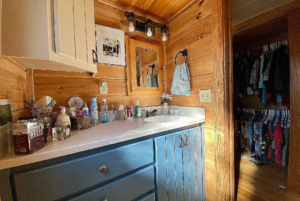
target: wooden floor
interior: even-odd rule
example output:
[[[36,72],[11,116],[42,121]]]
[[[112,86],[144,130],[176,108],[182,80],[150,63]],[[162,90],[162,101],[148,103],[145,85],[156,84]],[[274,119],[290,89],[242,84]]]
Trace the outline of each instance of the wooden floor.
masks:
[[[294,201],[300,201],[300,196],[292,193],[286,189],[279,187],[279,185],[286,186],[287,184],[287,180],[288,168],[274,163],[263,166],[257,166],[249,161],[245,160],[240,160],[240,155],[236,157],[236,174],[237,182],[236,180],[237,192],[237,200],[240,201]],[[243,152],[243,155],[246,155],[249,159],[250,155],[246,152]]]

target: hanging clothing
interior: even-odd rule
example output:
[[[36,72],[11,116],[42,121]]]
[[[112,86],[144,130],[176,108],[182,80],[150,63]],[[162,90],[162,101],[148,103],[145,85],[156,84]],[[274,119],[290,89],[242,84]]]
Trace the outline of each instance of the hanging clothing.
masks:
[[[149,65],[147,69],[147,85],[145,86],[150,87],[158,87],[157,84],[157,82],[153,74],[153,68],[154,69],[153,67]],[[152,70],[151,74],[148,73],[149,67],[152,68]]]
[[[171,94],[174,95],[178,95],[189,96],[190,94],[191,87],[190,86],[190,74],[188,66],[187,66],[186,62],[185,62],[181,64],[177,64],[175,70],[172,85],[171,90]]]

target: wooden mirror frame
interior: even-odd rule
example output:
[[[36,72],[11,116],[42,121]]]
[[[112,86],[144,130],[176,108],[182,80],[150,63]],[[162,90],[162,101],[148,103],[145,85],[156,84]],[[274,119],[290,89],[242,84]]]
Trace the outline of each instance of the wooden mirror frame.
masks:
[[[154,95],[160,95],[163,91],[164,88],[163,83],[164,72],[163,71],[163,60],[162,49],[162,45],[158,45],[140,41],[134,39],[128,38],[127,39],[127,57],[129,61],[129,65],[127,65],[127,74],[128,92],[128,96],[140,96],[153,94]],[[158,61],[159,67],[158,65],[159,73],[159,79],[157,80],[159,87],[139,87],[137,86],[136,77],[136,59],[135,54],[136,56],[135,47],[139,46],[155,50],[157,49],[159,62]]]

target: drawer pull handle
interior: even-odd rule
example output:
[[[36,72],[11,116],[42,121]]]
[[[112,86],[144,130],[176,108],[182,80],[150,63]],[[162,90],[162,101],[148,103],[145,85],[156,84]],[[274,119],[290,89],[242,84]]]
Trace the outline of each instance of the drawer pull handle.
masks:
[[[188,140],[189,142],[189,138],[186,133],[185,135],[184,133],[184,135],[186,139],[186,144],[185,142],[184,146],[188,146],[189,145]]]
[[[99,171],[102,173],[106,173],[108,169],[106,165],[102,165],[101,167],[100,165]]]
[[[179,140],[180,138],[180,143],[179,147],[182,148],[183,146],[183,140],[181,135],[178,135]]]

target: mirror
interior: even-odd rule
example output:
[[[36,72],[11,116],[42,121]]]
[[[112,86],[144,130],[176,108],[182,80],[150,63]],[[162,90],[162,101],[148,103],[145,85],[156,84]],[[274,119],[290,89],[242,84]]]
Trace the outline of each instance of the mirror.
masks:
[[[136,44],[135,48],[136,68],[136,86],[139,87],[159,87],[159,81],[158,83],[159,77],[159,65],[158,50],[154,50],[149,48],[138,46]]]
[[[142,96],[152,94],[153,96],[160,95],[164,89],[164,61],[162,51],[162,44],[152,43],[141,41],[131,38],[127,38],[128,42],[126,53],[129,59],[129,63],[127,71],[127,75],[128,93],[129,96]]]

